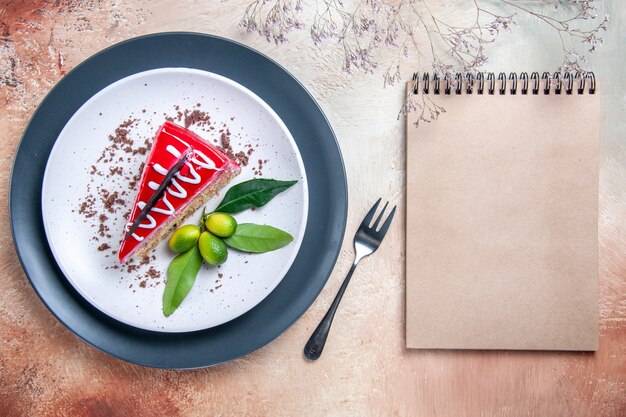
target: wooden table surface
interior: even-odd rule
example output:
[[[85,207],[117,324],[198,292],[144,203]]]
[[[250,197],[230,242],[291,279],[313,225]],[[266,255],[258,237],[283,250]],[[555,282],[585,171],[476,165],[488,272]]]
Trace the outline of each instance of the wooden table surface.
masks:
[[[603,104],[602,151],[599,230],[600,349],[595,353],[449,351],[411,351],[404,349],[404,201],[403,121],[396,118],[403,99],[402,85],[384,88],[380,72],[348,75],[340,70],[342,53],[332,46],[322,51],[314,48],[306,32],[293,34],[288,43],[276,47],[236,26],[248,1],[139,0],[17,1],[0,0],[0,174],[0,191],[7,197],[12,162],[22,131],[39,102],[64,73],[100,49],[136,35],[161,31],[184,30],[217,34],[241,41],[271,56],[293,73],[319,102],[337,133],[345,160],[350,192],[349,221],[340,259],[326,287],[309,311],[292,327],[271,344],[250,355],[215,368],[181,372],[151,369],[122,362],[87,345],[58,322],[39,300],[22,271],[12,244],[7,204],[0,206],[0,414],[8,416],[66,415],[93,416],[165,415],[172,416],[456,416],[626,416],[626,57],[625,46],[626,8],[621,0],[599,2],[612,19],[604,44],[589,64],[600,80]],[[301,348],[332,299],[352,260],[351,236],[367,208],[379,195],[397,202],[402,209],[379,253],[363,262],[340,308],[324,356],[314,364],[304,361]],[[532,22],[515,28],[490,47],[488,70],[541,70],[555,68],[560,62],[558,41],[542,26]],[[469,1],[445,1],[449,14],[467,7]],[[408,60],[402,71],[406,80],[420,62]]]

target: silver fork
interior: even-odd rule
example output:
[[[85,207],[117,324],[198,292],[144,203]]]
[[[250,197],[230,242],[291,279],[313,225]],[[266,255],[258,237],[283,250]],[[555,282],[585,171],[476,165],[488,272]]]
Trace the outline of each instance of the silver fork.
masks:
[[[326,342],[334,316],[344,293],[357,266],[361,259],[375,252],[380,245],[391,224],[396,210],[395,205],[378,231],[377,228],[388,205],[388,201],[385,205],[373,225],[370,226],[371,221],[381,201],[380,197],[378,200],[366,215],[354,237],[355,259],[335,298],[328,311],[315,330],[312,334],[305,346],[304,351],[305,357],[310,360],[315,360],[320,357]]]

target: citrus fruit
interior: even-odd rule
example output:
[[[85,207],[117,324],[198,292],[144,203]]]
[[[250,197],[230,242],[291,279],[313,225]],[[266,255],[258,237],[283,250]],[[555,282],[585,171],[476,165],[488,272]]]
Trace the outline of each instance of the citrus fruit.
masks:
[[[189,225],[185,225],[177,229],[171,236],[168,242],[169,248],[173,251],[177,253],[182,253],[190,249],[195,245],[199,238],[200,234],[200,228],[194,225],[190,224]]]
[[[232,235],[235,231],[237,226],[237,222],[233,217],[228,214],[224,213],[215,213],[210,215],[207,219],[205,223],[206,228],[212,233],[217,236],[222,237],[228,237]]]
[[[226,261],[228,254],[226,244],[218,237],[209,232],[205,231],[199,236],[198,245],[202,258],[208,263],[212,265],[217,265]]]

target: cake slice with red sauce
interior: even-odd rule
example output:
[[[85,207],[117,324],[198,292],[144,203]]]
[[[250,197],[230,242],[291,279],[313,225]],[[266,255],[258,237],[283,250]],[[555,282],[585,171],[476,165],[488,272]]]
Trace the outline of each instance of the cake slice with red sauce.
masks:
[[[124,263],[131,258],[144,256],[189,215],[194,212],[233,178],[240,173],[240,167],[219,149],[189,130],[170,122],[165,122],[158,131],[139,180],[137,195],[127,221],[124,236],[172,167],[176,164],[184,153],[189,152],[186,162],[172,180],[168,188],[132,234],[122,241],[118,254],[119,262]]]

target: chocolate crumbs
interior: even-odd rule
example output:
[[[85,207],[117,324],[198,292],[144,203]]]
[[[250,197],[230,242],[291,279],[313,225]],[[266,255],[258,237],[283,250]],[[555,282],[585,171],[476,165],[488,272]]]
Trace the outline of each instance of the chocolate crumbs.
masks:
[[[104,251],[108,249],[110,249],[110,245],[107,243],[103,243],[99,246],[98,247],[98,251]]]

